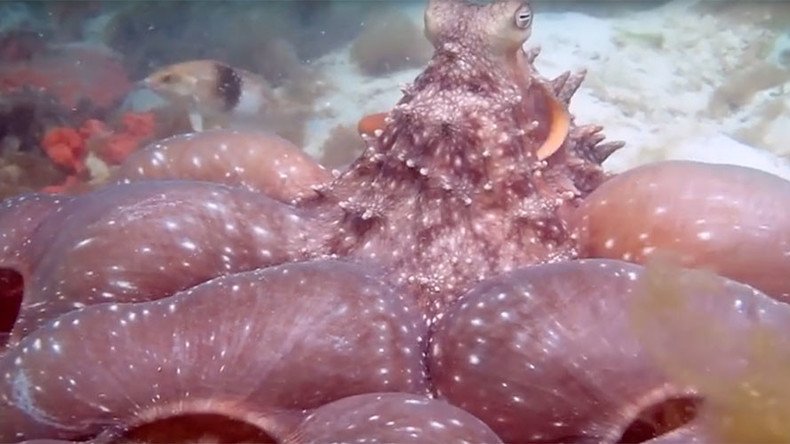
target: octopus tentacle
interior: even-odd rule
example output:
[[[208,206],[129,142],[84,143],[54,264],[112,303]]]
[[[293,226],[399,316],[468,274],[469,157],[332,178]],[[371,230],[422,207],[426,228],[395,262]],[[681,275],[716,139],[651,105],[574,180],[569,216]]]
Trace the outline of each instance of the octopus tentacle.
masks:
[[[68,202],[60,211],[41,222],[26,247],[34,264],[27,275],[22,305],[11,335],[11,343],[19,340],[43,322],[63,313],[89,305],[106,302],[129,302],[162,298],[219,275],[302,259],[319,250],[321,240],[307,235],[314,232],[313,214],[250,191],[207,182],[171,181],[145,181],[122,185],[112,185]]]
[[[16,269],[19,273],[28,274],[34,260],[26,246],[34,235],[40,224],[51,215],[57,213],[73,199],[46,194],[27,194],[4,200],[0,206],[0,267]]]
[[[149,437],[153,430],[172,427],[173,420],[207,432],[223,432],[204,422],[205,414],[250,424],[276,438],[287,434],[294,415],[344,397],[368,392],[395,391],[425,395],[428,391],[422,355],[427,329],[413,300],[397,293],[383,282],[377,269],[328,260],[285,265],[222,277],[162,300],[139,303],[94,305],[48,322],[0,357],[0,442],[51,437],[73,439],[94,435],[108,428],[120,431],[135,430]]]
[[[446,402],[425,397],[400,393],[372,393],[345,398],[323,406],[312,412],[291,436],[284,440],[285,444],[328,442],[361,442],[430,443],[468,442],[496,444],[502,442],[491,429],[478,419],[464,411]]]
[[[113,180],[120,183],[127,183],[143,180],[204,180],[259,192],[281,202],[290,203],[312,195],[314,186],[329,182],[332,178],[331,173],[290,142],[276,135],[260,131],[211,130],[198,133],[179,135],[154,143],[131,155],[114,175]]]
[[[623,258],[641,264],[658,251],[670,251],[678,255],[683,266],[710,268],[723,275],[751,285],[778,299],[790,302],[790,281],[785,274],[790,268],[790,211],[781,203],[790,201],[790,182],[774,175],[749,168],[684,161],[668,161],[646,165],[615,176],[587,197],[576,214],[574,225],[583,255],[589,257]],[[630,221],[625,227],[618,221]]]
[[[615,260],[586,260],[542,265],[515,271],[479,284],[452,307],[436,325],[430,348],[429,366],[438,396],[472,413],[487,423],[506,442],[641,442],[689,423],[698,417],[710,385],[694,384],[677,374],[668,374],[657,353],[673,354],[679,336],[694,335],[700,323],[720,324],[734,335],[765,327],[780,333],[782,347],[787,345],[790,331],[790,308],[747,286],[715,276],[710,277],[717,284],[702,291],[688,279],[679,280],[676,298],[694,308],[682,334],[666,327],[666,321],[640,324],[642,310],[649,317],[652,299],[662,307],[675,308],[671,293],[646,294],[644,267]],[[748,362],[749,349],[743,346],[717,360],[716,368],[725,371]],[[711,369],[700,355],[696,361],[680,360],[677,365],[690,365],[703,376]],[[665,317],[672,320],[673,310],[666,309]],[[675,338],[675,343],[664,342],[666,337]]]

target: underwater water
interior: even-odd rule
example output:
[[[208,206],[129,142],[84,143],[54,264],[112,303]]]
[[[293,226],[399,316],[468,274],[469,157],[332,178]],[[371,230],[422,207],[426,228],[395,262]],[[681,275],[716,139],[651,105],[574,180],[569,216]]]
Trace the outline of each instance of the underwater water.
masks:
[[[45,439],[112,442],[787,442],[790,396],[783,375],[788,366],[790,279],[790,2],[686,0],[652,1],[291,0],[273,1],[84,1],[0,2],[0,256],[0,443]]]

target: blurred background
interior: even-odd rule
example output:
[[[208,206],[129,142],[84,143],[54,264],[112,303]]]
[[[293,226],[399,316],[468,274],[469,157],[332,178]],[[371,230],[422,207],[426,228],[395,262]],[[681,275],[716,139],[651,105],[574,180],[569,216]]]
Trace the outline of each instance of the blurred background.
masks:
[[[175,1],[164,2],[126,1],[0,1],[0,198],[32,190],[66,192],[74,182],[99,182],[131,152],[158,139],[192,130],[185,112],[142,86],[139,81],[165,65],[209,58],[255,74],[288,103],[267,127],[298,145],[329,168],[342,168],[358,155],[365,145],[357,132],[357,122],[365,115],[389,110],[400,97],[399,86],[414,79],[433,52],[422,32],[423,1]],[[542,46],[537,66],[547,78],[568,70],[587,69],[588,77],[570,107],[578,122],[602,124],[608,137],[627,141],[627,148],[616,153],[605,166],[616,171],[655,160],[681,158],[754,166],[790,179],[790,93],[790,1],[573,1],[537,0],[533,35],[527,46]]]

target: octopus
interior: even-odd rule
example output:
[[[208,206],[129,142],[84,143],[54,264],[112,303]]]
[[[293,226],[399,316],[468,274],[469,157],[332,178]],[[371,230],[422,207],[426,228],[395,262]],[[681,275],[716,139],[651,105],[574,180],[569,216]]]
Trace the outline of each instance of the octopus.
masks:
[[[612,176],[600,164],[624,143],[604,141],[601,125],[577,125],[567,108],[585,73],[543,78],[532,65],[539,51],[524,48],[532,30],[533,10],[525,0],[500,0],[486,5],[458,0],[428,0],[424,31],[436,52],[393,109],[365,123],[367,148],[345,171],[334,176],[284,140],[267,133],[213,130],[164,139],[129,157],[108,185],[75,197],[29,194],[7,199],[0,208],[0,441],[57,440],[104,442],[721,442],[720,425],[731,404],[709,380],[721,374],[733,381],[755,370],[748,335],[769,331],[775,351],[788,351],[790,318],[790,211],[790,182],[753,169],[688,162],[660,162]],[[724,351],[691,340],[701,323],[712,328]],[[769,403],[770,390],[750,396]]]

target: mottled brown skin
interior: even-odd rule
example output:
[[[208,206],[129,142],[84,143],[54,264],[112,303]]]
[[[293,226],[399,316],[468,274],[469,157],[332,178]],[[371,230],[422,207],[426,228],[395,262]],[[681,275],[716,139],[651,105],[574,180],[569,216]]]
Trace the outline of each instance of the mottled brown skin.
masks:
[[[548,99],[566,104],[583,79],[583,74],[564,74],[551,82],[539,76],[531,64],[538,52],[525,53],[521,46],[531,33],[531,20],[521,29],[513,19],[519,10],[530,12],[527,1],[504,1],[483,6],[440,0],[430,2],[425,15],[426,34],[437,50],[427,68],[404,92],[404,96],[391,112],[381,135],[373,140],[363,155],[336,181],[322,190],[319,204],[339,205],[343,213],[329,243],[337,254],[390,263],[395,282],[416,288],[424,305],[431,305],[433,314],[477,281],[521,266],[572,259],[578,253],[561,214],[577,203],[606,178],[599,163],[622,144],[602,144],[599,127],[571,125],[567,139],[547,161],[538,160],[536,153],[552,128]]]

